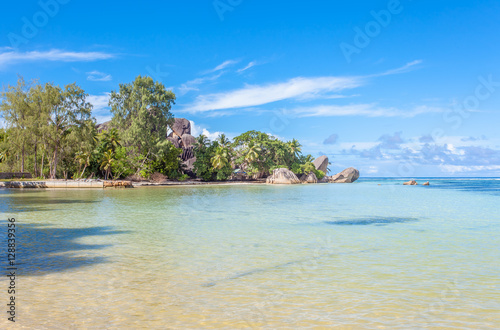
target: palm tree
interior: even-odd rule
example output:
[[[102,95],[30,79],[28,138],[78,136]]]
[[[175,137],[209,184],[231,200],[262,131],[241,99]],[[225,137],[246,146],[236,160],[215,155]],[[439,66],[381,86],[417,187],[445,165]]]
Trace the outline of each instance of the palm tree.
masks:
[[[104,152],[103,156],[103,160],[100,167],[101,170],[105,170],[105,180],[107,180],[109,175],[111,175],[111,168],[114,161],[114,152],[111,150],[107,150],[109,151]]]
[[[111,129],[107,131],[104,131],[98,134],[97,137],[99,141],[102,141],[103,147],[106,150],[110,150],[114,151],[117,147],[121,146],[121,142],[120,142],[118,130],[114,128]]]
[[[221,133],[217,139],[217,141],[221,146],[226,147],[230,144],[230,140],[226,137],[224,133]]]
[[[107,138],[113,148],[113,150],[116,148],[121,146],[120,138],[119,137],[119,133],[117,129],[115,128],[113,128],[106,132],[107,136]]]
[[[84,167],[80,175],[80,177],[83,177],[83,175],[86,169],[90,162],[90,153],[86,152],[81,152],[76,153],[75,157],[79,164],[79,171],[82,165],[84,165]]]
[[[259,151],[260,153],[262,150],[262,148],[258,145],[253,142],[251,142],[247,145],[249,146],[244,150],[244,158],[248,165],[258,159],[259,155]]]
[[[305,163],[309,162],[313,162],[314,161],[314,157],[312,155],[308,154],[307,156],[302,156],[301,158],[301,162]]]
[[[301,152],[301,144],[295,139],[291,140],[293,141],[288,142],[288,145],[290,149],[294,159],[296,159],[300,156]]]
[[[204,148],[208,147],[209,141],[209,140],[205,135],[201,134],[196,138],[196,142],[199,148],[200,147]]]
[[[227,148],[220,146],[218,146],[216,150],[215,155],[211,158],[213,168],[219,170],[221,169],[228,164],[228,152]]]

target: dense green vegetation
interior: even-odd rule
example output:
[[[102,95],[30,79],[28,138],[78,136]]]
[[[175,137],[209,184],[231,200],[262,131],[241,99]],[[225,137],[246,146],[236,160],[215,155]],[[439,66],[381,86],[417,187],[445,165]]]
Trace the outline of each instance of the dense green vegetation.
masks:
[[[287,168],[298,174],[314,172],[319,179],[324,177],[325,173],[317,170],[312,163],[313,159],[311,155],[304,156],[301,152],[301,145],[297,140],[293,139],[292,141],[284,142],[271,135],[257,131],[249,131],[234,138],[232,143],[223,135],[211,143],[204,136],[200,136],[197,140],[197,144],[195,148],[195,152],[197,159],[194,165],[196,175],[206,181],[219,180],[227,180],[231,175],[234,168],[241,168],[248,176],[256,179],[266,177],[276,168]]]
[[[16,86],[7,86],[0,94],[0,112],[6,124],[6,128],[0,130],[0,171],[11,172],[31,172],[34,177],[49,178],[93,178],[116,179],[134,175],[140,178],[148,178],[154,173],[160,173],[170,178],[182,180],[186,178],[180,158],[182,151],[165,138],[167,131],[174,121],[171,108],[175,101],[175,94],[165,89],[164,85],[148,77],[138,76],[132,83],[119,85],[119,90],[111,92],[109,104],[113,115],[111,123],[105,127],[99,127],[92,115],[92,105],[87,100],[88,95],[74,83],[62,88],[51,83],[40,84],[36,81],[26,82],[21,76]],[[260,178],[268,176],[276,167],[287,167],[297,174],[313,172],[321,179],[325,174],[315,169],[310,155],[302,156],[300,143],[296,140],[285,142],[263,132],[250,131],[237,136],[231,141],[223,134],[212,142],[202,135],[197,138],[194,150],[196,158],[193,171],[196,176],[206,181],[220,181],[229,179],[236,167],[246,172],[249,177]]]

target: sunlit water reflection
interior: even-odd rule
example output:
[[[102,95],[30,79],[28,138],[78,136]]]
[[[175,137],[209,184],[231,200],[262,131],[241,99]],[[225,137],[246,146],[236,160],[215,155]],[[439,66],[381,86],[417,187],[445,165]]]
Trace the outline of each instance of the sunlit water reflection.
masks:
[[[17,218],[18,232],[17,327],[44,329],[97,328],[125,329],[132,328],[174,329],[195,328],[264,328],[268,329],[325,328],[351,329],[396,328],[447,328],[491,329],[500,328],[499,256],[500,246],[499,180],[496,186],[489,181],[475,182],[436,180],[428,187],[403,187],[400,180],[362,180],[356,184],[273,186],[262,185],[138,188],[133,189],[79,190],[0,190],[1,232],[1,252],[5,255],[5,221],[9,216]],[[1,297],[6,302],[7,281],[0,280]],[[4,315],[0,320],[0,328],[11,326]]]

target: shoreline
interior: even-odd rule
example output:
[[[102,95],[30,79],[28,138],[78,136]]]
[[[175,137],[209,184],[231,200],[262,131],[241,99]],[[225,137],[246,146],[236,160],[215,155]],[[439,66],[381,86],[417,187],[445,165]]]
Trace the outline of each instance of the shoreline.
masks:
[[[265,184],[266,182],[262,180],[242,181],[231,181],[209,182],[189,180],[187,181],[170,181],[158,182],[140,181],[136,182],[124,180],[41,180],[9,180],[7,181],[0,181],[0,188],[13,189],[87,189],[124,188],[147,187],[187,186],[214,185],[238,185],[261,184]]]

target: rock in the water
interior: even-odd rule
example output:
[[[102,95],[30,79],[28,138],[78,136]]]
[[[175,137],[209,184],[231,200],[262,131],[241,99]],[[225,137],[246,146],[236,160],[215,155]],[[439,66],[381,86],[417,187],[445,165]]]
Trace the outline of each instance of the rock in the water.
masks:
[[[322,179],[318,180],[318,183],[328,183],[330,182],[330,178],[332,177],[328,176],[325,175]]]
[[[278,168],[273,171],[273,174],[266,179],[266,183],[273,184],[297,184],[301,183],[299,179],[297,177],[293,172],[286,168]]]
[[[304,174],[300,177],[300,181],[303,183],[317,183],[318,181],[317,177],[316,176],[313,172],[308,173],[310,174]]]
[[[429,186],[430,185],[429,181],[425,182],[423,185],[425,186]]]
[[[404,184],[402,185],[418,185],[418,184],[415,180],[411,180],[407,182],[402,183]]]
[[[331,177],[330,176],[329,182],[332,183],[352,183],[356,181],[359,177],[359,172],[357,169],[350,167],[335,175]]]
[[[314,160],[314,162],[313,163],[316,169],[321,171],[326,174],[327,173],[328,163],[329,162],[328,157],[323,155]]]
[[[196,141],[195,137],[190,134],[186,134],[188,133],[182,135],[182,143],[184,148],[187,148],[195,144],[196,142]]]
[[[188,120],[184,118],[174,118],[174,123],[171,128],[172,128],[173,132],[180,137],[181,137],[185,134],[191,134],[191,129],[189,120]]]

